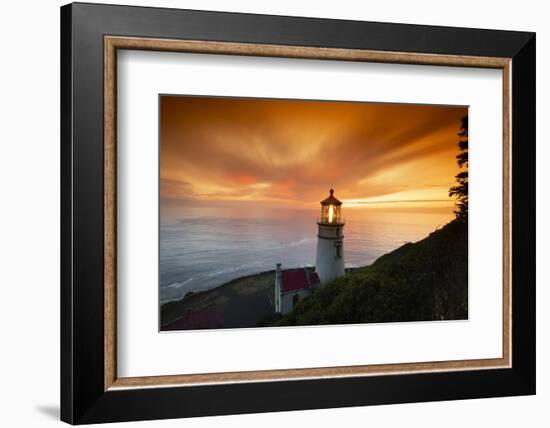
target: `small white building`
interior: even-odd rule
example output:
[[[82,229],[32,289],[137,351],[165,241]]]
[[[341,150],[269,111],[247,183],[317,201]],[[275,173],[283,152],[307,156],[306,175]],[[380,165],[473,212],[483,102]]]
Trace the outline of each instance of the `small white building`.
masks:
[[[316,271],[322,284],[328,283],[334,279],[345,274],[344,253],[344,247],[343,243],[344,237],[343,231],[345,223],[341,211],[342,202],[334,197],[334,190],[330,188],[330,193],[329,197],[321,201],[321,217],[317,220],[318,228],[318,238],[316,262]]]
[[[291,311],[296,304],[302,299],[311,293],[312,290],[320,285],[319,277],[316,273],[305,268],[291,269],[282,271],[280,262],[276,265],[275,280],[275,312],[284,315]]]

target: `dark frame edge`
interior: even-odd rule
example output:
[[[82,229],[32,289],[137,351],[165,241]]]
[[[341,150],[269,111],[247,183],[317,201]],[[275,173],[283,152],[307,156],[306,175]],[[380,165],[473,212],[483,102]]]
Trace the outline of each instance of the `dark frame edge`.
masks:
[[[536,155],[536,33],[530,33],[527,41],[512,59],[512,215],[512,367],[516,374],[521,378],[524,393],[530,395],[536,394]]]
[[[73,59],[72,50],[72,4],[60,7],[60,22],[61,26],[60,37],[60,132],[61,136],[60,149],[61,172],[60,177],[60,227],[61,233],[60,252],[60,274],[61,282],[60,305],[60,321],[61,325],[60,346],[60,383],[60,420],[69,423],[74,423],[73,354],[73,292],[72,269],[72,240],[73,236],[72,223],[73,214],[72,209],[72,169],[73,165],[72,156],[72,135],[73,131],[72,118],[73,85],[72,66]]]

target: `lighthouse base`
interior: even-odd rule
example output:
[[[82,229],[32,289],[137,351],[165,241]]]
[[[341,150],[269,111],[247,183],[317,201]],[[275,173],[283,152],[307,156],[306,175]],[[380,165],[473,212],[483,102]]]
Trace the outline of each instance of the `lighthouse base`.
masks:
[[[345,268],[343,250],[343,239],[339,238],[326,238],[319,236],[318,238],[316,264],[316,271],[322,284],[325,284],[345,274]]]

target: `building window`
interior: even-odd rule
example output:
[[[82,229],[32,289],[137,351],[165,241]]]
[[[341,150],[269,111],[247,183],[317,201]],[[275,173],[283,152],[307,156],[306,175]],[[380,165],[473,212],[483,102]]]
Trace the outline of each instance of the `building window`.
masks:
[[[341,251],[342,247],[342,242],[340,241],[336,241],[334,244],[334,245],[336,249],[336,258],[338,258],[338,259],[342,257]]]

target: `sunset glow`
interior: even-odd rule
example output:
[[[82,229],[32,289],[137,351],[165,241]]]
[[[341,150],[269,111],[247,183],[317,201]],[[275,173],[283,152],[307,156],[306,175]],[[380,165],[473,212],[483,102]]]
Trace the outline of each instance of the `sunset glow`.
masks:
[[[348,211],[357,208],[416,209],[436,209],[452,211],[454,201],[447,196],[457,171],[456,158],[460,118],[468,113],[466,107],[427,106],[421,105],[246,99],[212,97],[161,96],[160,165],[160,185],[161,207],[177,211],[178,207],[241,206],[253,205],[269,208],[318,209],[320,201],[332,186]]]

